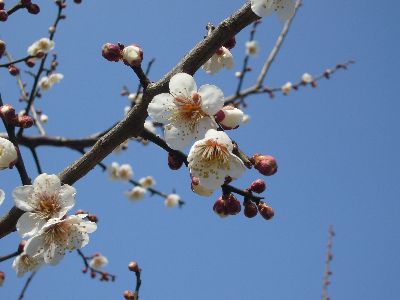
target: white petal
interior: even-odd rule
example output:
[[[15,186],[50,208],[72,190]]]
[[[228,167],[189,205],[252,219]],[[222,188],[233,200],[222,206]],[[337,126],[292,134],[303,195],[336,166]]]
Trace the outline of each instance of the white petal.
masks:
[[[212,129],[206,132],[205,139],[212,139],[218,141],[219,144],[224,144],[227,148],[230,153],[233,149],[233,145],[231,140],[228,135],[224,132],[223,131],[219,131]]]
[[[0,205],[4,202],[5,196],[5,195],[4,191],[0,189]]]
[[[41,174],[35,179],[33,184],[35,193],[40,194],[54,195],[58,196],[59,192],[61,188],[61,184],[60,179],[56,176],[58,175],[47,175],[46,173],[42,173],[44,174]]]
[[[170,92],[174,97],[186,99],[192,96],[193,93],[197,91],[197,86],[194,80],[194,79],[191,75],[184,73],[178,73],[172,77],[169,83],[169,88]]]
[[[175,104],[174,103],[174,97],[172,96],[168,93],[164,93],[157,95],[153,98],[148,107],[148,113],[149,115],[154,121],[165,124],[169,123],[169,119],[173,111],[177,110],[177,108]]]
[[[46,222],[43,220],[37,217],[38,216],[34,213],[29,212],[25,212],[18,220],[16,227],[19,234],[23,237],[31,236],[37,233]]]
[[[196,131],[194,134],[195,141],[196,140],[198,140],[203,139],[208,131],[208,130],[217,128],[217,125],[214,119],[209,117],[205,117],[201,119],[197,125]]]
[[[69,185],[65,184],[61,187],[59,195],[59,201],[62,207],[61,211],[60,212],[60,217],[64,216],[66,212],[70,210],[75,204],[75,201],[76,189]]]
[[[33,192],[33,186],[29,185],[24,186],[17,187],[13,190],[12,197],[13,195],[15,205],[20,209],[26,211],[32,211],[34,208],[36,201],[32,200],[31,196]]]
[[[45,251],[44,254],[44,261],[49,264],[53,265],[53,266],[58,264],[61,261],[65,254],[65,249],[63,246],[52,243]]]
[[[251,0],[251,8],[254,13],[260,17],[266,16],[272,13],[273,9],[273,0]]]
[[[245,167],[241,159],[235,155],[232,154],[230,158],[230,167],[229,176],[233,178],[233,179],[237,179],[241,177],[245,170]]]
[[[86,221],[84,222],[85,230],[87,233],[92,233],[97,230],[97,224],[93,222],[89,221]]]
[[[217,87],[213,85],[205,85],[201,86],[198,92],[200,94],[201,98],[201,104],[202,110],[208,114],[209,116],[213,116],[215,114],[220,110],[221,110],[224,105],[224,96],[222,90]]]
[[[34,236],[28,240],[24,248],[24,251],[27,255],[32,256],[33,256],[43,251],[43,236],[41,235],[37,235],[35,236]]]
[[[177,127],[171,124],[167,124],[164,129],[165,135],[165,140],[169,147],[176,150],[182,150],[188,146],[195,138],[195,133],[194,133],[187,127],[183,124],[184,125],[176,124],[180,127]]]

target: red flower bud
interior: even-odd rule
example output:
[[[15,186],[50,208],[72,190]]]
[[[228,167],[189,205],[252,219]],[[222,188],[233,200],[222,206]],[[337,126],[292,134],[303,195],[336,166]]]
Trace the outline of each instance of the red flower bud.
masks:
[[[135,292],[129,290],[125,290],[123,294],[124,298],[127,300],[135,300]]]
[[[6,104],[0,107],[0,115],[8,121],[10,119],[14,119],[16,117],[15,110],[12,105]]]
[[[275,174],[277,171],[278,166],[276,161],[275,158],[269,155],[265,155],[255,154],[251,159],[253,164],[258,171],[262,174],[266,176],[270,176]]]
[[[228,198],[225,201],[226,212],[230,215],[235,215],[241,212],[241,205],[239,201],[231,194],[230,194]]]
[[[228,214],[226,208],[225,204],[225,200],[221,197],[219,198],[218,198],[214,204],[213,209],[213,211],[217,214],[222,217],[226,216]]]
[[[181,168],[184,162],[182,158],[172,153],[168,153],[168,164],[169,168],[173,170],[177,170]]]
[[[252,218],[256,216],[258,212],[257,207],[254,203],[250,201],[246,201],[244,204],[244,215],[248,218]]]
[[[8,70],[11,75],[14,76],[18,75],[20,72],[18,68],[17,67],[13,65],[9,65]]]
[[[230,49],[234,48],[236,44],[236,39],[234,35],[233,37],[223,44],[223,45],[225,48]]]
[[[274,215],[274,211],[273,211],[272,207],[268,206],[266,203],[262,202],[261,201],[258,205],[258,209],[260,214],[264,219],[268,220],[272,219]]]
[[[3,10],[5,6],[5,4],[3,0],[0,0],[0,10]]]
[[[97,216],[93,214],[89,214],[87,217],[88,220],[92,222],[97,223],[98,221],[98,220]]]
[[[18,125],[23,128],[29,128],[33,126],[34,122],[33,118],[29,116],[25,115],[21,116],[18,116]]]
[[[0,10],[0,21],[3,22],[7,21],[8,17],[8,15],[7,11],[3,10]]]
[[[137,262],[133,261],[131,261],[128,265],[128,269],[133,272],[137,273],[140,272],[139,266],[138,266]]]
[[[122,59],[122,52],[119,46],[120,45],[115,44],[107,43],[103,45],[102,50],[102,56],[109,61],[112,61],[117,62]]]
[[[30,4],[26,6],[27,10],[30,14],[34,14],[35,15],[39,13],[40,11],[40,7],[36,4],[30,3]]]
[[[21,0],[21,4],[25,6],[29,5],[31,2],[31,0]]]
[[[18,250],[17,248],[18,253],[22,253],[24,251],[24,247],[25,247],[27,241],[25,240],[21,240],[21,241],[18,246]]]
[[[260,179],[256,179],[258,180],[253,181],[250,187],[250,190],[256,193],[260,193],[264,192],[266,188],[266,184],[264,180]]]
[[[74,0],[74,3],[78,4],[82,3],[82,0]]]
[[[35,65],[35,60],[32,58],[28,58],[30,59],[25,60],[25,64],[30,68],[34,67]]]

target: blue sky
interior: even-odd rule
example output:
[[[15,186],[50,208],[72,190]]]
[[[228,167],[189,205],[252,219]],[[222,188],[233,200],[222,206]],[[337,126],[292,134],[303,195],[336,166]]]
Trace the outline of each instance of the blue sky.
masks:
[[[279,160],[279,173],[267,179],[269,187],[265,195],[277,213],[269,223],[259,217],[249,220],[242,216],[220,219],[211,210],[217,195],[204,199],[190,192],[188,170],[170,171],[166,164],[166,153],[152,145],[145,147],[132,141],[127,152],[105,158],[107,165],[115,160],[133,164],[136,179],[153,174],[161,191],[171,192],[174,187],[187,203],[182,210],[165,208],[162,199],[150,196],[140,203],[130,203],[122,194],[130,185],[110,181],[99,168],[77,183],[77,207],[96,213],[100,219],[98,231],[92,235],[85,253],[101,252],[111,260],[107,270],[118,275],[116,283],[102,283],[81,274],[82,263],[76,253],[68,254],[59,266],[42,268],[29,290],[26,299],[118,298],[124,289],[133,288],[134,278],[127,270],[127,262],[135,259],[143,269],[141,299],[318,299],[321,293],[328,225],[333,224],[335,231],[332,285],[329,290],[332,299],[394,299],[399,293],[398,283],[400,264],[398,256],[400,241],[398,214],[400,210],[398,177],[400,144],[398,139],[399,109],[397,86],[399,64],[398,21],[400,4],[396,1],[331,1],[305,0],[285,43],[266,79],[268,86],[280,86],[289,80],[295,82],[305,72],[318,74],[327,68],[350,59],[358,61],[349,70],[335,74],[331,80],[320,82],[317,89],[305,88],[286,97],[279,95],[273,101],[264,95],[249,97],[247,113],[252,117],[249,123],[231,134],[248,154],[259,152],[272,154]],[[85,1],[80,5],[70,5],[66,11],[67,20],[60,25],[56,38],[56,50],[59,54],[59,69],[66,77],[36,104],[51,118],[45,128],[50,136],[82,137],[103,130],[121,118],[127,100],[118,95],[123,84],[136,90],[137,80],[132,72],[121,64],[106,62],[99,53],[104,42],[138,43],[144,48],[146,62],[155,56],[156,61],[150,75],[151,80],[158,80],[204,35],[207,22],[218,23],[244,4],[240,0],[166,1],[92,1]],[[39,1],[42,11],[38,17],[19,12],[2,25],[1,35],[14,57],[22,57],[32,42],[45,35],[55,13],[55,8],[51,1]],[[238,35],[234,52],[236,68],[211,77],[200,70],[195,76],[198,85],[209,83],[219,85],[227,96],[234,92],[236,85],[234,71],[240,68],[244,53],[244,44],[249,34],[248,28]],[[254,71],[246,78],[245,87],[253,83],[282,26],[277,17],[263,19],[256,36],[262,52],[250,63]],[[39,153],[46,173],[57,173],[80,156],[66,149],[40,148]],[[0,299],[15,299],[25,281],[17,279],[9,261],[0,265],[8,278],[0,291]],[[8,196],[0,211],[5,212],[13,205],[9,194],[20,182],[16,171],[2,171],[0,175],[0,186]],[[6,102],[16,103],[18,95],[14,80],[1,69],[0,90]],[[12,252],[19,240],[15,234],[0,240],[0,255]],[[235,185],[245,187],[259,175],[249,170]],[[22,149],[32,177],[36,176],[30,153]],[[26,134],[36,134],[35,129],[29,129]]]

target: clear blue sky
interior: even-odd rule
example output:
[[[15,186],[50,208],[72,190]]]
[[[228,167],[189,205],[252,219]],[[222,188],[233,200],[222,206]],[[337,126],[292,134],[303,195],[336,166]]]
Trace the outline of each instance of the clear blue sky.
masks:
[[[257,152],[270,153],[278,158],[279,173],[268,180],[269,190],[265,193],[277,216],[268,223],[259,217],[250,220],[240,216],[220,219],[211,210],[217,194],[208,199],[191,194],[187,169],[171,172],[166,165],[166,153],[152,145],[145,147],[132,141],[126,154],[109,156],[105,161],[109,165],[113,160],[132,163],[137,178],[154,174],[158,189],[169,192],[175,187],[187,203],[182,210],[165,208],[162,199],[155,197],[131,204],[123,195],[129,184],[111,182],[99,168],[77,183],[77,207],[97,213],[100,219],[98,231],[92,235],[85,253],[101,252],[111,260],[107,270],[118,275],[116,283],[102,283],[81,274],[82,263],[76,253],[69,254],[58,267],[46,267],[41,270],[29,290],[26,299],[119,299],[123,289],[134,288],[134,277],[127,270],[127,262],[137,260],[143,269],[141,299],[305,299],[320,299],[328,225],[333,224],[337,234],[334,240],[333,278],[329,293],[332,299],[395,299],[400,292],[398,281],[400,273],[399,195],[398,172],[400,164],[398,81],[400,66],[398,57],[400,29],[398,21],[400,5],[397,1],[309,1],[304,2],[281,52],[267,77],[268,86],[279,86],[289,80],[295,81],[305,72],[316,74],[347,59],[354,59],[358,62],[347,71],[335,74],[331,81],[321,81],[317,89],[306,88],[287,97],[279,96],[271,101],[265,96],[250,97],[248,111],[252,120],[232,135],[250,155]],[[99,53],[104,42],[140,43],[145,51],[145,61],[156,58],[150,77],[156,81],[173,66],[203,36],[206,22],[218,23],[245,3],[239,0],[167,1],[83,1],[82,5],[70,5],[67,10],[67,20],[60,25],[56,38],[56,49],[59,54],[59,69],[66,77],[36,104],[51,118],[45,130],[51,135],[82,137],[104,129],[120,118],[127,101],[118,95],[123,84],[135,89],[138,81],[132,72],[121,64],[106,62]],[[42,11],[38,17],[19,12],[1,27],[1,37],[15,57],[25,56],[27,45],[45,35],[56,11],[52,1],[39,1]],[[233,74],[241,64],[249,29],[238,35],[238,45],[233,51],[237,68],[211,77],[199,71],[195,77],[198,84],[211,83],[218,85],[230,96],[237,84]],[[251,84],[281,29],[278,17],[265,18],[256,36],[262,50],[258,58],[250,61],[254,71],[244,85]],[[45,172],[57,173],[77,158],[78,154],[64,149],[40,148],[39,152]],[[5,286],[0,289],[0,299],[15,299],[25,280],[17,280],[10,261],[0,265],[7,275]],[[0,211],[5,212],[13,205],[9,194],[20,182],[16,171],[1,171],[0,186],[8,196]],[[0,90],[6,102],[16,103],[18,96],[14,80],[1,69]],[[15,234],[0,240],[0,255],[12,252],[19,240]],[[250,170],[236,185],[245,188],[259,174]],[[36,175],[30,154],[23,149],[31,176]],[[29,129],[26,134],[36,134],[36,129]]]

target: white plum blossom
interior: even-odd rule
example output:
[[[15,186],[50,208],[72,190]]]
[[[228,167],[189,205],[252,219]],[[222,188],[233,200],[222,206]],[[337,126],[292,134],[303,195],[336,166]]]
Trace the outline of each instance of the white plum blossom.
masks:
[[[32,44],[28,49],[28,51],[27,51],[30,56],[37,56],[39,53],[46,54],[53,49],[55,45],[54,41],[53,41],[48,38],[42,38]]]
[[[155,179],[151,176],[148,176],[144,177],[139,180],[139,184],[144,188],[146,188],[153,187],[156,183]]]
[[[210,189],[206,188],[203,186],[197,183],[197,184],[192,183],[192,185],[191,187],[193,192],[201,196],[208,197],[212,195],[214,191],[214,189]]]
[[[282,92],[284,95],[288,95],[291,90],[293,86],[291,82],[288,82],[281,87]]]
[[[189,168],[192,176],[196,177],[198,180],[198,184],[209,190],[214,190],[223,184],[227,176],[229,176],[233,179],[237,179],[241,176],[245,169],[244,165],[240,158],[233,154],[233,145],[231,140],[226,133],[212,129],[210,129],[202,140],[195,142],[191,148],[188,156]]]
[[[177,194],[172,194],[168,195],[164,202],[164,204],[168,207],[173,207],[179,204],[181,199],[181,197]]]
[[[135,45],[132,45],[125,47],[122,52],[124,62],[131,66],[139,66],[141,63],[143,59],[143,52],[141,48],[139,46]]]
[[[250,56],[256,56],[259,52],[259,46],[257,41],[253,40],[251,41],[247,41],[245,45],[246,47],[246,54]]]
[[[12,266],[15,270],[18,277],[22,277],[25,273],[29,272],[33,272],[39,269],[39,268],[44,262],[43,254],[37,254],[33,256],[30,256],[25,253],[23,253],[19,255],[14,259]]]
[[[217,127],[213,115],[217,113],[224,105],[224,96],[222,91],[217,87],[213,85],[203,85],[197,91],[197,86],[192,76],[185,73],[178,73],[172,77],[169,83],[169,87],[170,93],[163,93],[154,97],[148,107],[148,112],[154,121],[165,124],[165,141],[172,149],[181,150],[195,140],[203,138],[208,129]]]
[[[244,114],[243,116],[242,123],[245,124],[249,122],[250,118],[251,117],[247,114]]]
[[[59,73],[54,73],[47,76],[42,77],[39,82],[39,86],[43,91],[47,91],[48,90],[56,83],[60,82],[63,78],[64,77],[63,74]]]
[[[2,138],[0,136],[0,170],[12,167],[16,162],[18,158],[18,154],[16,149],[14,145],[8,139]]]
[[[313,75],[311,75],[308,73],[304,73],[302,76],[302,81],[305,83],[312,83],[314,80],[312,76]]]
[[[112,162],[111,166],[109,168],[108,166],[108,171],[109,175],[112,180],[117,180],[119,179],[118,174],[119,164],[116,162]]]
[[[22,237],[31,236],[35,234],[45,225],[47,221],[53,218],[61,218],[75,205],[75,196],[76,192],[75,188],[66,184],[62,185],[60,179],[55,175],[48,175],[45,173],[38,176],[34,181],[33,185],[26,185],[15,188],[12,195],[16,206],[17,207],[25,212],[18,220],[16,227],[19,233]]]
[[[48,117],[46,114],[41,114],[40,117],[40,122],[45,123],[43,124],[47,123],[49,118]]]
[[[242,76],[242,72],[238,71],[236,71],[234,75],[236,76],[234,77],[240,78]]]
[[[1,206],[4,201],[5,199],[5,192],[4,191],[0,189],[0,204]]]
[[[102,255],[97,253],[93,257],[89,262],[89,266],[94,269],[97,270],[99,270],[106,266],[108,263],[108,258]]]
[[[233,68],[233,56],[230,51],[230,50],[224,47],[220,47],[214,54],[202,67],[204,71],[209,74],[214,74],[221,70],[222,68],[226,68],[229,69]]]
[[[216,120],[225,130],[236,129],[242,123],[244,114],[241,110],[232,106],[224,106],[216,115]]]
[[[28,240],[25,246],[25,253],[31,256],[43,254],[45,264],[57,265],[64,256],[66,250],[73,251],[71,250],[79,249],[87,245],[89,241],[89,235],[87,234],[94,232],[97,228],[96,223],[84,220],[87,215],[82,214],[78,215],[71,215],[64,219],[59,219],[55,218],[48,221],[37,234]]]
[[[127,164],[121,164],[123,165],[119,166],[117,173],[117,177],[122,180],[129,181],[133,176],[133,171],[131,165]]]
[[[125,193],[125,194],[129,200],[134,200],[132,201],[139,200],[140,200],[144,198],[146,191],[146,189],[140,186],[135,186],[129,191]]]
[[[295,3],[291,0],[251,0],[251,8],[254,13],[260,17],[266,16],[271,14],[276,11],[281,21],[286,21],[294,15],[295,9]]]

